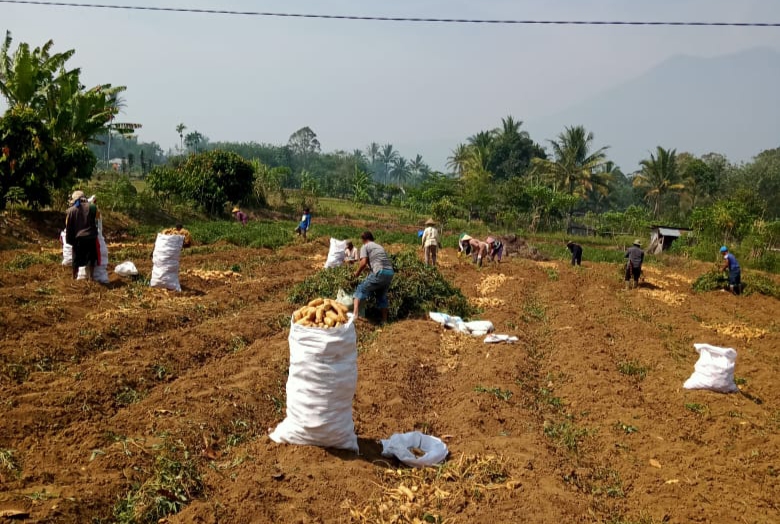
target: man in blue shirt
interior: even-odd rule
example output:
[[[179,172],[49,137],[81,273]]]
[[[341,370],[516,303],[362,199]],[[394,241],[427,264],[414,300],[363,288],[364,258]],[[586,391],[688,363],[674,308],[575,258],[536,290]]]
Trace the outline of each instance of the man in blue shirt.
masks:
[[[731,292],[737,295],[741,295],[741,268],[735,256],[731,254],[726,246],[722,246],[720,250],[721,255],[724,257],[724,262],[722,267],[722,271],[728,271],[729,287]]]
[[[295,231],[299,236],[303,236],[306,241],[307,233],[311,226],[311,217],[312,219],[310,208],[305,208],[299,225]]]

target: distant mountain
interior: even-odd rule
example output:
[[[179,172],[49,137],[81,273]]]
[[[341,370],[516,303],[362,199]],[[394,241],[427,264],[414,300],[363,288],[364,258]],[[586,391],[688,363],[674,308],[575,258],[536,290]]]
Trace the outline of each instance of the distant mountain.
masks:
[[[757,48],[735,54],[710,58],[683,56],[674,57],[653,68],[641,76],[549,117],[528,122],[527,128],[536,141],[556,136],[565,126],[581,124],[595,133],[597,145],[610,145],[609,156],[626,172],[637,170],[639,161],[658,145],[699,154],[718,151],[733,161],[748,160],[763,150],[780,146],[780,53],[770,49]]]

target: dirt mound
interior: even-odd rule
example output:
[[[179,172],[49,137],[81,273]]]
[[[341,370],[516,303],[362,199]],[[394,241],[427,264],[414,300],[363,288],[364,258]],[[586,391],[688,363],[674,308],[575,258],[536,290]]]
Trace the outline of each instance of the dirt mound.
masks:
[[[559,262],[554,280],[543,266],[512,258],[497,270],[460,262],[451,248],[442,251],[443,273],[471,300],[478,301],[499,332],[519,336],[518,344],[494,346],[416,318],[381,328],[359,327],[359,378],[353,413],[362,454],[272,444],[266,433],[284,418],[290,316],[295,307],[285,301],[290,288],[315,272],[309,258],[328,252],[326,243],[310,243],[276,251],[209,247],[182,254],[182,294],[149,289],[143,280],[126,281],[113,276],[108,287],[71,282],[68,269],[58,266],[55,242],[31,250],[0,251],[0,500],[0,508],[29,512],[32,522],[218,522],[394,522],[482,522],[779,522],[777,469],[780,462],[780,391],[775,385],[780,366],[774,352],[780,345],[777,300],[764,296],[735,297],[726,293],[693,294],[688,282],[706,267],[687,261],[648,274],[643,288],[626,293],[611,264],[594,263],[582,270]],[[697,359],[693,341],[736,348],[739,353],[736,374],[742,394],[727,395],[681,390]],[[445,439],[452,455],[442,470],[410,471],[381,456],[377,440],[411,429]],[[152,268],[147,256],[134,259],[143,276]],[[240,277],[226,273],[240,265]]]
[[[500,238],[504,245],[504,252],[506,256],[523,258],[538,261],[550,260],[536,248],[530,245],[526,240],[519,237],[517,235],[511,234]]]

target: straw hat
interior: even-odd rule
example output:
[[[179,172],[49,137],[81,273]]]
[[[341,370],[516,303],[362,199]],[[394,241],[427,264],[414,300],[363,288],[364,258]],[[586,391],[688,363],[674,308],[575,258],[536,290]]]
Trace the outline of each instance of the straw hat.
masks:
[[[638,239],[636,239],[633,244],[634,245],[639,247],[640,245],[641,247],[641,241]]]
[[[436,222],[431,218],[429,218],[425,223],[424,225],[428,226],[432,226],[436,225]]]
[[[72,193],[71,199],[71,203],[74,203],[80,200],[85,198],[85,195],[83,191],[77,190]]]
[[[232,210],[231,213],[235,213],[240,211],[239,207],[235,206]]]

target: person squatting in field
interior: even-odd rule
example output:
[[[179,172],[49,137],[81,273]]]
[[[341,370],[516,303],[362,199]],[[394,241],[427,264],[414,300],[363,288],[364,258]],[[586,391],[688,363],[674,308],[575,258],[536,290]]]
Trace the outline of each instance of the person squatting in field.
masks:
[[[355,247],[352,241],[348,241],[346,246],[345,253],[345,263],[348,265],[356,264],[359,260],[359,251]]]
[[[424,254],[425,261],[426,265],[437,267],[437,253],[441,245],[439,232],[435,226],[436,224],[433,219],[428,219],[425,223],[426,227],[421,238]]]
[[[489,261],[492,262],[497,261],[499,264],[502,260],[504,249],[504,245],[499,239],[489,235],[485,242],[488,246],[488,251],[487,256]]]
[[[489,250],[488,244],[472,237],[464,233],[461,236],[459,242],[459,256],[463,255],[472,257],[472,261],[476,263],[481,268],[483,260],[488,254]]]
[[[304,209],[303,214],[301,221],[298,226],[294,232],[300,236],[302,235],[305,241],[307,237],[307,233],[311,226],[311,221],[312,217],[310,209],[308,207]]]
[[[246,226],[248,221],[248,216],[243,212],[237,206],[232,209],[232,213],[236,221],[244,226]]]
[[[87,201],[85,194],[81,191],[75,191],[71,198],[71,205],[66,214],[66,243],[73,247],[73,261],[72,265],[73,279],[77,279],[79,268],[85,267],[88,280],[93,280],[93,268],[100,263],[100,251],[98,243],[98,231],[96,222],[98,213],[96,205]]]
[[[572,259],[571,260],[572,266],[581,266],[582,260],[583,250],[582,246],[572,241],[568,241],[566,245],[572,255]]]
[[[720,254],[724,257],[724,261],[721,270],[728,272],[728,276],[729,288],[732,293],[736,295],[741,295],[741,268],[735,256],[729,252],[728,247],[724,246],[720,248]]]
[[[360,302],[369,298],[373,294],[376,298],[377,306],[381,312],[382,323],[386,323],[388,319],[388,312],[389,304],[387,294],[394,276],[394,272],[391,261],[383,247],[375,243],[373,235],[369,230],[361,234],[362,247],[360,251],[360,259],[358,267],[354,274],[357,279],[364,271],[368,270],[369,274],[357,287],[354,297],[354,316],[355,320],[359,319]]]
[[[641,275],[641,271],[644,258],[644,253],[641,247],[641,243],[638,239],[634,241],[633,246],[628,249],[624,257],[628,259],[626,266],[625,281],[626,290],[631,289],[631,281],[633,277],[633,287],[637,288],[639,284],[639,279]]]

